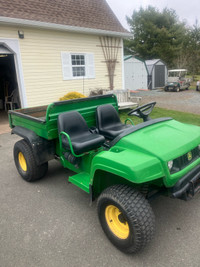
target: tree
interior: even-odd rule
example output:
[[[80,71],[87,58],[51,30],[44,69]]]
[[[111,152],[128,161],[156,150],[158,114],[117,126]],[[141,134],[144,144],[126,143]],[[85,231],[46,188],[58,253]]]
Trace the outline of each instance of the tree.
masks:
[[[184,49],[183,53],[187,55],[187,67],[190,72],[194,74],[199,74],[200,72],[200,25],[199,27],[198,22],[196,19],[195,25],[194,23],[193,27],[188,28],[187,35],[187,41],[185,42]]]
[[[197,20],[194,25],[191,27],[187,27],[186,30],[186,34],[182,45],[182,49],[180,51],[178,56],[175,60],[176,67],[179,68],[184,68],[188,69],[189,73],[194,74],[199,74],[200,72],[200,28]]]
[[[140,11],[134,11],[131,17],[127,17],[127,21],[130,26],[130,29],[133,34],[133,40],[125,40],[125,53],[131,52],[145,59],[159,58],[160,59],[167,63],[168,67],[173,67],[175,59],[179,56],[183,43],[186,32],[185,25],[179,21],[175,11],[174,10],[165,8],[161,13],[155,7],[150,6],[146,9],[140,8]]]

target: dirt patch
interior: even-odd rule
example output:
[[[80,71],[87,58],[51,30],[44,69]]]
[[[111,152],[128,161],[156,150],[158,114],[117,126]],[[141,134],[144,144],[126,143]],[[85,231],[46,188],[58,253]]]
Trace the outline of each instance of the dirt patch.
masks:
[[[149,102],[155,101],[157,102],[156,106],[159,107],[167,109],[175,110],[192,113],[196,114],[200,114],[200,92],[198,92],[194,90],[189,90],[178,92],[167,92],[159,90],[154,90],[150,91],[143,91],[132,94],[135,96],[141,96],[142,98],[142,104],[145,104]]]

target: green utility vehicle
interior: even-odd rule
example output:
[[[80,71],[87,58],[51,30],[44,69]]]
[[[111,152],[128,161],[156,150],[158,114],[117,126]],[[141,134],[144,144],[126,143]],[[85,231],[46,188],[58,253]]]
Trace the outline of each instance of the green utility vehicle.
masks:
[[[21,109],[9,112],[9,120],[12,132],[24,138],[14,145],[14,159],[18,171],[24,180],[31,182],[41,178],[46,174],[49,160],[56,159],[60,161],[64,168],[74,171],[74,175],[68,178],[69,182],[79,187],[90,195],[91,201],[97,199],[97,207],[99,219],[102,227],[109,240],[120,250],[127,253],[132,253],[140,250],[154,237],[155,225],[155,218],[149,202],[154,198],[162,194],[175,198],[187,200],[193,197],[200,190],[200,127],[181,123],[171,118],[162,118],[152,119],[148,116],[154,107],[155,102],[144,105],[130,111],[128,115],[136,115],[144,120],[139,125],[133,125],[132,119],[127,119],[124,125],[119,118],[117,100],[115,94],[105,95],[52,103],[48,106]]]

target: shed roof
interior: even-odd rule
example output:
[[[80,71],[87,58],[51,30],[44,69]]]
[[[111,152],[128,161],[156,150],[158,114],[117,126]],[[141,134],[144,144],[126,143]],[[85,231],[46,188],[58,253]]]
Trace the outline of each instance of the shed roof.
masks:
[[[124,61],[125,61],[133,57],[132,55],[128,55],[124,56]]]
[[[151,60],[147,60],[145,61],[147,68],[149,74],[151,75],[154,65],[160,61],[164,64],[166,64],[160,59],[153,59]]]
[[[105,0],[42,0],[0,0],[0,18],[12,18],[30,21],[34,21],[48,23],[71,26],[94,29],[98,29],[108,31],[112,31],[122,33],[128,33],[128,31],[124,29],[111,9]]]
[[[147,65],[153,65],[157,63],[157,62],[161,60],[159,59],[153,59],[151,60],[147,60],[145,61]]]
[[[145,63],[145,60],[142,59],[137,56],[129,55],[125,55],[124,57],[124,61],[128,60],[128,59],[132,58],[136,59]]]

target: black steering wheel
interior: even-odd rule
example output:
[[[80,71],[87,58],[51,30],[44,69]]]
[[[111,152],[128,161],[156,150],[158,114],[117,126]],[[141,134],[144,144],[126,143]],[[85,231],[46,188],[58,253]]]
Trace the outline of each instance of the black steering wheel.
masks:
[[[156,103],[157,102],[152,102],[147,104],[146,104],[138,107],[132,110],[127,114],[130,115],[134,115],[138,117],[143,119],[144,122],[150,120],[151,118],[150,119],[149,115],[152,111]]]

